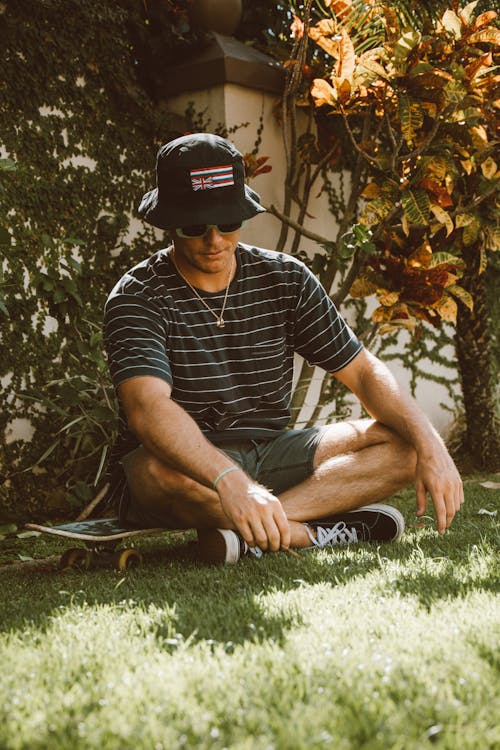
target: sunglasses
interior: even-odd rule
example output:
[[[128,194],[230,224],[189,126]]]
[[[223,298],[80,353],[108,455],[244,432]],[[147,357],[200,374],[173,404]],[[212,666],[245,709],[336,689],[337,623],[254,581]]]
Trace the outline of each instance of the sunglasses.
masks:
[[[174,229],[177,235],[182,238],[201,238],[205,236],[211,228],[216,229],[221,235],[231,234],[237,231],[245,225],[245,221],[238,222],[227,224],[200,224],[187,226]]]

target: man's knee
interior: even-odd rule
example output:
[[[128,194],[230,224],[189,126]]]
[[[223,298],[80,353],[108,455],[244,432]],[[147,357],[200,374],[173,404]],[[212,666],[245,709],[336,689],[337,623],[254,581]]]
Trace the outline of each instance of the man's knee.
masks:
[[[182,495],[190,492],[196,484],[192,479],[159,460],[142,446],[124,459],[123,465],[129,486],[140,493],[166,495],[174,493]]]

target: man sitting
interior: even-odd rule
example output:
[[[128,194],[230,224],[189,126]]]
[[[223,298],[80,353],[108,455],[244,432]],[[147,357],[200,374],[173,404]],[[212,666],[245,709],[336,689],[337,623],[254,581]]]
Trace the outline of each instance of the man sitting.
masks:
[[[198,134],[181,137],[160,148],[157,161],[157,187],[146,194],[138,211],[148,223],[170,232],[173,244],[145,259],[122,277],[106,301],[104,332],[110,370],[121,403],[120,432],[112,459],[124,472],[113,488],[122,521],[143,526],[198,529],[201,555],[205,560],[235,562],[243,554],[368,541],[389,541],[399,538],[405,527],[400,511],[379,502],[414,481],[417,495],[417,515],[425,514],[428,492],[436,512],[438,531],[444,534],[463,501],[462,482],[445,445],[415,401],[404,392],[385,365],[365,349],[337,311],[324,288],[303,263],[290,256],[239,242],[241,225],[264,210],[258,196],[245,182],[242,156],[229,141],[213,135]],[[300,430],[289,429],[294,352],[330,373],[355,394],[372,418],[347,421]]]

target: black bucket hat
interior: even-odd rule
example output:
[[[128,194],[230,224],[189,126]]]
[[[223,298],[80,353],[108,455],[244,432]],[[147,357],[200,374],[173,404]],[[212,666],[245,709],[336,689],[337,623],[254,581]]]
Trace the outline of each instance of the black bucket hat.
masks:
[[[251,218],[267,209],[260,205],[260,196],[245,184],[245,172],[242,154],[228,140],[213,134],[190,134],[171,141],[160,148],[156,162],[157,187],[145,194],[139,207],[139,214],[145,221],[161,229],[169,229],[196,224],[231,224]]]

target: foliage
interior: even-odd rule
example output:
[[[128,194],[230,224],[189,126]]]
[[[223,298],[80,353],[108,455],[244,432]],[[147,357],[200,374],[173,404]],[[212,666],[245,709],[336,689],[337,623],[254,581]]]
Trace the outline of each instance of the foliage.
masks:
[[[139,197],[149,188],[158,145],[187,127],[171,116],[163,105],[156,105],[143,88],[147,60],[138,65],[139,36],[146,48],[147,13],[160,5],[127,2],[112,3],[47,0],[41,4],[11,0],[0,5],[0,28],[3,60],[0,82],[0,322],[2,339],[0,433],[7,436],[0,446],[0,499],[4,518],[67,513],[68,503],[82,506],[100,478],[105,444],[114,431],[110,385],[103,360],[99,331],[104,300],[118,277],[129,267],[162,245],[151,229],[133,223]],[[20,425],[25,425],[31,440],[13,439],[8,435]],[[171,21],[179,4],[167,4]],[[175,28],[170,39],[175,50]]]
[[[292,252],[298,253],[303,235],[317,242],[323,249],[314,258],[312,266],[338,306],[375,296],[378,304],[372,315],[372,328],[357,317],[363,341],[387,356],[387,345],[377,334],[412,336],[401,358],[425,376],[426,363],[414,358],[415,351],[441,351],[459,312],[471,310],[474,296],[481,297],[470,277],[483,278],[492,267],[491,255],[498,245],[498,172],[494,158],[498,101],[495,94],[498,38],[494,12],[476,13],[481,6],[474,2],[461,12],[457,5],[420,3],[398,2],[390,5],[355,0],[320,3],[312,0],[298,6],[288,3],[294,13],[287,65],[287,83],[280,111],[288,168],[283,207],[270,209],[283,223],[279,248],[288,247],[287,237],[293,231]],[[322,236],[303,228],[312,191],[326,193],[338,227],[337,235]],[[484,414],[491,399],[488,358],[489,344],[483,325],[477,344],[482,353]],[[296,413],[301,411],[314,371],[304,363],[293,405]],[[323,379],[319,398],[339,398]],[[478,304],[475,323],[485,320],[484,305]],[[456,383],[448,383],[448,392],[454,394]],[[297,206],[297,219],[290,219]]]
[[[353,41],[344,26],[317,24],[308,34],[335,59],[329,80],[316,78],[310,91],[317,107],[327,106],[343,123],[355,147],[369,167],[370,180],[361,194],[366,203],[359,217],[360,226],[376,226],[378,236],[368,258],[362,243],[351,243],[352,250],[364,254],[363,269],[350,289],[352,296],[375,294],[379,303],[373,314],[373,321],[386,324],[385,331],[398,324],[413,329],[420,319],[438,326],[441,320],[456,322],[457,300],[471,308],[474,300],[458,283],[464,264],[463,247],[473,247],[479,258],[480,273],[487,267],[487,253],[499,247],[498,215],[495,210],[500,173],[494,157],[495,88],[498,82],[494,72],[494,50],[500,43],[500,31],[491,24],[497,14],[491,11],[474,18],[473,3],[461,11],[446,10],[433,33],[425,36],[414,30],[402,30],[396,14],[389,8],[374,3],[371,10],[386,21],[385,44],[356,54]]]

